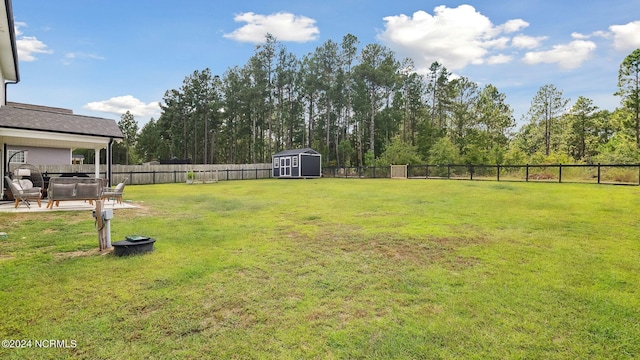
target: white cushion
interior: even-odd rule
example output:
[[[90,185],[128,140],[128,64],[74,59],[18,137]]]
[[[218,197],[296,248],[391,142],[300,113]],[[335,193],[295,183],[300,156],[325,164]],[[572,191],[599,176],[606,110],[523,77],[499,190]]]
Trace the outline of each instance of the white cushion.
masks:
[[[21,194],[23,193],[23,189],[21,184],[19,180],[15,179],[11,182],[13,183],[13,187],[14,185],[18,191],[19,194]]]
[[[27,190],[33,188],[33,184],[30,180],[26,179],[21,179],[23,180],[19,180],[19,182],[23,190]]]

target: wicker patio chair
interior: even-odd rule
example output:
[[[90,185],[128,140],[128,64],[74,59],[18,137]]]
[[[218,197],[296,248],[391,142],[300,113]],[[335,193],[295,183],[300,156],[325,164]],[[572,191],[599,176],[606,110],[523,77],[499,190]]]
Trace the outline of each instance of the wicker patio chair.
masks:
[[[104,188],[102,192],[101,199],[106,200],[112,199],[114,206],[117,203],[122,204],[122,198],[125,186],[129,178],[125,178],[124,180],[112,188]]]
[[[41,199],[42,193],[40,187],[33,187],[31,182],[28,180],[13,181],[7,176],[5,176],[5,180],[10,189],[15,200],[15,208],[17,208],[20,203],[26,204],[27,208],[30,208],[29,200],[35,200],[40,208],[41,206]]]

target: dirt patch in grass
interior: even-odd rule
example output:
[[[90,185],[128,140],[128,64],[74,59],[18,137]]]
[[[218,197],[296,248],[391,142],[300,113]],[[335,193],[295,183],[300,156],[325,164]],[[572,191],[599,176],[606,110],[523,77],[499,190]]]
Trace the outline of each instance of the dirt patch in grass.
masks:
[[[391,261],[416,265],[438,264],[450,270],[462,270],[473,266],[479,263],[479,259],[463,256],[457,254],[458,249],[470,245],[484,242],[482,238],[475,239],[471,239],[452,237],[430,237],[422,239],[410,238],[399,238],[392,235],[388,237],[377,237],[371,241],[360,246],[360,251],[368,252],[386,258]]]
[[[102,251],[100,251],[98,247],[93,249],[84,251],[78,251],[58,253],[55,253],[54,256],[55,259],[69,259],[73,258],[100,255],[105,255],[110,254],[113,250],[113,248]]]
[[[9,260],[14,259],[14,257],[10,255],[0,255],[0,261]]]
[[[414,265],[438,264],[450,270],[461,270],[479,264],[479,259],[457,254],[458,250],[465,247],[483,244],[489,241],[483,237],[438,237],[430,236],[421,238],[404,236],[399,234],[385,233],[367,234],[358,227],[352,226],[339,225],[324,229],[313,235],[294,232],[289,232],[286,236],[296,244],[303,248],[316,254],[334,254],[340,252],[376,258],[386,261],[400,264],[404,263]]]
[[[156,215],[160,212],[155,211],[150,207],[145,205],[141,202],[137,202],[134,204],[132,204],[136,207],[132,209],[124,209],[128,211],[128,215],[138,216],[141,217],[152,216]]]
[[[213,333],[218,332],[224,329],[246,329],[253,326],[257,323],[255,316],[247,312],[245,308],[238,306],[234,307],[224,308],[213,311],[200,322],[200,326],[208,332]]]

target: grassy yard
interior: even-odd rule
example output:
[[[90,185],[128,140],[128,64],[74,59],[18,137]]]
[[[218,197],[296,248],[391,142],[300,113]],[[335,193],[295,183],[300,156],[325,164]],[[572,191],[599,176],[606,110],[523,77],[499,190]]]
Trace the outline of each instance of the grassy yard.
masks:
[[[0,213],[0,230],[10,235],[0,241],[0,339],[33,340],[31,349],[0,348],[0,358],[236,358],[397,358],[402,359],[443,358],[620,359],[640,357],[640,188],[581,184],[485,182],[480,181],[319,179],[315,180],[253,180],[201,185],[182,184],[127,186],[125,197],[142,206],[134,210],[117,210],[111,227],[114,241],[132,233],[156,237],[156,252],[142,256],[120,257],[97,254],[98,242],[90,212]],[[67,340],[67,348],[35,348],[35,340]]]

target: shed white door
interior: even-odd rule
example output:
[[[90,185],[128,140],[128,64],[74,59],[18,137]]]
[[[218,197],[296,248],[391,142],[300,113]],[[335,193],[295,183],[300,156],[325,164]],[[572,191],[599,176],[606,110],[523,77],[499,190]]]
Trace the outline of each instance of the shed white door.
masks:
[[[280,159],[280,176],[291,176],[291,157],[283,157],[281,158]]]

